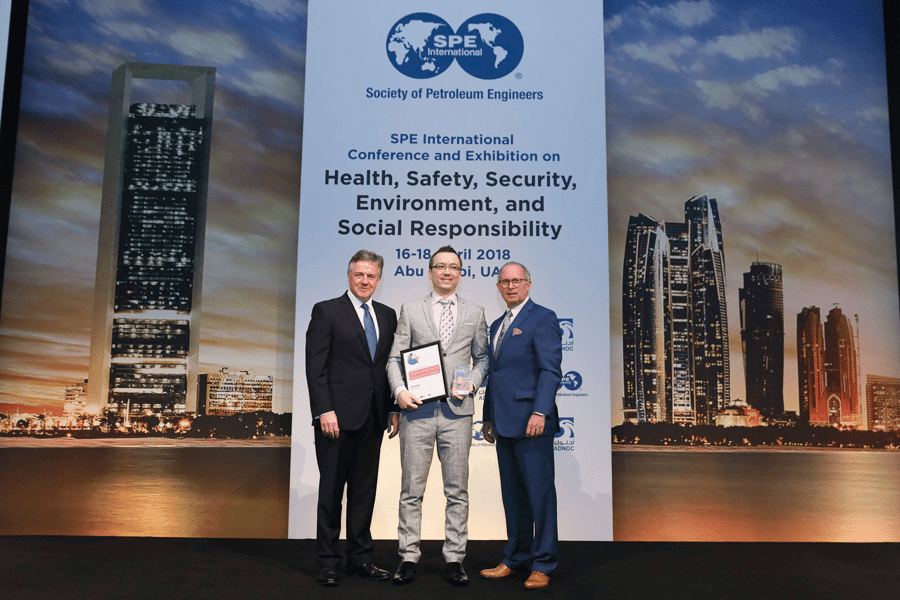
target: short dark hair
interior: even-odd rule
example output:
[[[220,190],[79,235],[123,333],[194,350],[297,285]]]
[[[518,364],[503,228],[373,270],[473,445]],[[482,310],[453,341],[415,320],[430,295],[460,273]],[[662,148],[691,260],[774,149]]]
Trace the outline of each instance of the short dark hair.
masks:
[[[381,279],[384,262],[383,257],[373,252],[363,249],[356,252],[350,260],[348,264],[347,275],[351,274],[353,264],[361,261],[374,263],[378,266],[379,272],[379,279]]]
[[[429,260],[429,270],[433,268],[435,256],[439,253],[451,253],[455,255],[458,259],[460,268],[462,268],[462,260],[459,254],[452,246],[447,245],[440,248],[434,252]]]
[[[522,264],[518,262],[513,261],[509,261],[502,266],[498,272],[498,283],[501,279],[502,272],[506,267],[511,266],[518,266],[523,270],[524,276],[525,281],[531,281],[530,273],[526,267]]]

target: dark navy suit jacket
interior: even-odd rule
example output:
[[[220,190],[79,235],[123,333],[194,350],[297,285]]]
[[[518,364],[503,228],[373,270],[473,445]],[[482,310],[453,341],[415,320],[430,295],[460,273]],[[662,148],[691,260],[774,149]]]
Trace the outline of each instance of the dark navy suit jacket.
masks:
[[[490,330],[490,357],[488,382],[485,392],[483,420],[492,422],[496,434],[510,438],[524,438],[529,417],[535,412],[545,415],[547,419],[543,435],[554,435],[559,431],[557,410],[555,399],[562,378],[561,367],[562,354],[561,343],[561,334],[556,314],[551,310],[538,305],[529,298],[506,332],[498,353],[495,358],[494,340],[503,320],[503,315],[492,323]]]

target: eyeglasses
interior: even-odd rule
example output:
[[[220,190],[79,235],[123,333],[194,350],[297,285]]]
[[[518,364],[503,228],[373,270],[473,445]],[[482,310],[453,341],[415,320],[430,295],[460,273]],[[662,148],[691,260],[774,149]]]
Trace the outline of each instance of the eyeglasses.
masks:
[[[502,287],[518,287],[524,282],[530,280],[520,279],[504,279],[497,282]]]
[[[443,272],[444,271],[449,271],[452,273],[456,273],[460,271],[460,266],[456,265],[434,264],[436,265],[431,266],[430,269]]]

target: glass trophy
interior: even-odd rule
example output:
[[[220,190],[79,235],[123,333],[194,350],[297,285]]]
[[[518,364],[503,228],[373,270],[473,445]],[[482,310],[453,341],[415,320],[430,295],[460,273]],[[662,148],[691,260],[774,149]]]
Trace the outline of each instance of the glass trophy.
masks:
[[[470,394],[470,382],[469,378],[470,372],[470,368],[467,364],[466,366],[458,366],[455,370],[452,383],[451,394],[462,396],[466,396]]]

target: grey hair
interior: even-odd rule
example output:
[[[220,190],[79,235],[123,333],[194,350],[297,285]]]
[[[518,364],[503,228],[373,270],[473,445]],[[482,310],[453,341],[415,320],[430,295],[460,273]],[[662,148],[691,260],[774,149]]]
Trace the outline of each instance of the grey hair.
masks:
[[[511,266],[518,266],[522,269],[524,273],[524,277],[526,281],[531,281],[530,273],[526,267],[522,264],[518,262],[513,261],[509,261],[502,266],[498,272],[498,278],[497,280],[499,283],[502,272],[506,267]]]
[[[381,279],[384,262],[383,257],[371,251],[362,249],[356,252],[350,260],[348,264],[347,274],[350,275],[354,264],[361,261],[373,263],[377,265],[379,270],[379,279]]]

